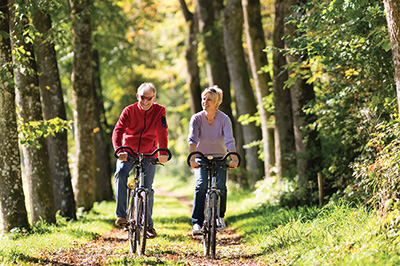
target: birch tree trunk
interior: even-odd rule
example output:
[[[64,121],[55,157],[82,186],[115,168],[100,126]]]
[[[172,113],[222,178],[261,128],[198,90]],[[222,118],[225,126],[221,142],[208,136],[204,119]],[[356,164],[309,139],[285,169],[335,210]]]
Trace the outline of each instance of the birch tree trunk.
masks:
[[[398,111],[400,115],[400,45],[400,2],[395,0],[383,0],[388,28],[389,35],[391,44],[392,55],[394,64],[395,72],[395,80],[397,93]]]
[[[0,233],[7,233],[14,228],[29,228],[29,225],[22,183],[20,155],[18,144],[18,139],[14,84],[14,79],[12,67],[11,45],[9,37],[5,37],[10,32],[9,27],[9,9],[7,4],[7,0],[0,0],[0,35],[4,37],[0,39],[0,65],[4,66],[0,71],[0,160]]]
[[[18,51],[14,53],[13,61],[16,67],[14,73],[17,87],[16,91],[18,111],[19,118],[23,120],[23,124],[32,121],[43,121],[39,84],[37,73],[37,68],[32,44],[24,41],[30,38],[22,35],[28,24],[28,18],[24,15],[19,13],[15,15],[20,10],[13,10],[14,17],[11,18],[11,25],[12,47],[14,51],[19,47],[23,47],[25,54],[23,54],[24,62],[17,60]],[[24,164],[26,169],[25,180],[28,186],[30,202],[30,213],[32,225],[42,220],[53,224],[56,220],[55,213],[54,197],[49,158],[46,139],[42,137],[37,140],[41,148],[31,147],[23,145]],[[22,68],[26,71],[24,73],[20,72]],[[9,1],[11,7],[14,1]]]
[[[72,25],[73,45],[73,51],[74,55],[72,76],[71,78],[73,91],[72,91],[74,110],[74,129],[75,151],[75,165],[73,179],[74,192],[77,206],[82,207],[86,211],[90,210],[93,206],[94,198],[94,193],[93,188],[95,176],[95,153],[94,124],[94,119],[93,78],[91,32],[91,14],[92,2],[89,0],[70,0]]]
[[[253,115],[257,112],[257,105],[250,82],[242,44],[242,36],[243,30],[242,26],[243,22],[243,15],[242,11],[241,0],[228,0],[224,12],[224,18],[223,22],[224,30],[224,42],[226,53],[230,78],[232,82],[236,97],[235,98],[237,106],[238,116],[246,114]],[[261,161],[258,157],[258,147],[252,147],[245,150],[248,164],[248,169],[251,174],[250,186],[254,186],[256,181],[261,178],[264,173],[263,163]],[[250,123],[242,127],[245,144],[249,144],[253,142],[261,139],[261,130],[254,123]]]
[[[37,35],[35,38],[36,56],[38,65],[40,87],[44,114],[44,118],[48,120],[59,117],[64,120],[67,120],[58,68],[56,52],[54,46],[52,37],[49,32],[52,26],[50,17],[48,13],[42,10],[39,10],[34,13],[33,20],[34,25],[41,35]],[[50,161],[53,184],[55,203],[56,210],[60,210],[61,216],[76,220],[76,210],[68,159],[68,148],[67,131],[56,133],[55,137],[49,136],[48,141],[48,150]]]

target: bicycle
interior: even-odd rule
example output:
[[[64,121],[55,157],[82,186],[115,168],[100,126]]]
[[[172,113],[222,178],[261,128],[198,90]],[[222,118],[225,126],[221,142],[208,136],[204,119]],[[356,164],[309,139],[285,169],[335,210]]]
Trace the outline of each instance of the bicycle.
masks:
[[[115,157],[118,158],[118,152],[122,150],[128,152],[128,157],[127,161],[135,164],[134,168],[136,173],[134,178],[134,182],[128,182],[127,186],[128,188],[128,219],[125,229],[128,233],[128,238],[130,250],[131,253],[136,253],[140,256],[145,254],[146,241],[147,237],[148,203],[148,199],[149,189],[144,187],[144,175],[145,171],[144,166],[144,158],[152,157],[160,151],[165,151],[168,155],[168,162],[172,156],[169,150],[164,148],[159,148],[150,154],[137,153],[127,146],[121,146],[114,153]],[[162,164],[158,162],[158,158],[155,158],[149,163],[154,164]]]
[[[215,260],[216,250],[216,242],[217,222],[217,218],[220,214],[220,191],[217,187],[218,168],[229,169],[229,164],[218,165],[217,162],[222,162],[226,160],[228,156],[232,155],[236,155],[238,159],[238,165],[239,167],[241,159],[240,156],[237,152],[229,152],[225,154],[222,158],[215,158],[211,156],[206,157],[204,154],[199,151],[194,151],[189,154],[187,158],[187,163],[190,167],[190,160],[193,155],[199,155],[207,164],[199,164],[199,168],[206,169],[208,170],[208,186],[206,194],[206,199],[204,213],[204,219],[202,231],[202,239],[204,251],[204,256],[209,256],[211,250],[211,258]]]

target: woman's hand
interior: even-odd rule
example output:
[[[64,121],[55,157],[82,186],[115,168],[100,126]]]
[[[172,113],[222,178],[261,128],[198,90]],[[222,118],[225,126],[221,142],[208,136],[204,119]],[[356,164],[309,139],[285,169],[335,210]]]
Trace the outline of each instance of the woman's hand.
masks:
[[[195,161],[190,161],[190,164],[191,168],[195,169],[199,168],[199,164]]]
[[[231,161],[229,164],[229,168],[232,169],[233,169],[237,168],[238,164],[238,161]]]

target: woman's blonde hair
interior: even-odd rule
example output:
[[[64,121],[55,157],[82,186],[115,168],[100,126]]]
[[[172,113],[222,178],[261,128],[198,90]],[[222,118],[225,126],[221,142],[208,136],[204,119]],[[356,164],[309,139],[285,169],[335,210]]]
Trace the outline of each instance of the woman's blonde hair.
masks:
[[[206,94],[210,94],[212,99],[217,103],[217,108],[219,107],[222,102],[223,98],[223,91],[216,85],[214,85],[214,86],[206,88],[202,93],[202,99]]]

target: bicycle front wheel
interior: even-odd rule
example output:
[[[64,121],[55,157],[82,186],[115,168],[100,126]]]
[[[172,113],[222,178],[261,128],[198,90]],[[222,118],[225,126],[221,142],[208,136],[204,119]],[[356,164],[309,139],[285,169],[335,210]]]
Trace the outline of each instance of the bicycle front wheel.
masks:
[[[130,199],[128,213],[128,238],[130,251],[131,253],[135,253],[136,251],[136,243],[134,239],[136,223],[135,220],[135,209],[134,192],[133,190],[129,190],[128,200],[129,199]]]
[[[147,194],[144,190],[141,193],[137,195],[135,202],[136,210],[136,221],[137,223],[135,235],[135,244],[137,247],[137,254],[139,255],[143,255],[145,254],[145,250],[147,235],[147,230],[148,208],[148,199]]]
[[[211,196],[211,207],[210,226],[210,231],[209,235],[210,241],[209,239],[210,245],[210,250],[211,254],[210,254],[212,259],[215,259],[216,255],[216,244],[217,220],[216,222],[217,216],[217,195],[216,193],[212,193]]]

